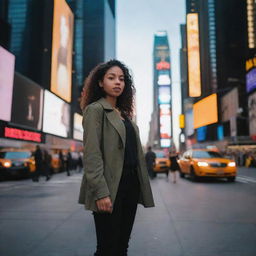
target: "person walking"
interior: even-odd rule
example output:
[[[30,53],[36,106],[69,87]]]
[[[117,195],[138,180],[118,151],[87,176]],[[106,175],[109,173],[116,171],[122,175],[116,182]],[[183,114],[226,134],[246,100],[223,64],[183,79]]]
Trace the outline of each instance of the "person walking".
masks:
[[[171,163],[170,167],[172,182],[175,183],[176,183],[177,179],[176,178],[176,172],[179,171],[180,168],[178,163],[177,160],[178,155],[176,151],[177,150],[171,150],[173,151],[169,152],[169,158]]]
[[[43,151],[42,164],[42,168],[45,178],[46,176],[46,181],[50,180],[51,163],[51,158],[52,160],[51,156],[45,148]]]
[[[145,156],[146,163],[149,176],[151,179],[155,178],[155,174],[153,169],[155,165],[156,155],[152,150],[151,146],[149,146],[147,150],[147,152]]]
[[[67,176],[68,176],[72,175],[70,173],[73,168],[73,161],[72,156],[70,150],[69,150],[66,156],[66,166],[65,164],[66,168]]]
[[[39,182],[39,178],[42,171],[42,151],[39,145],[37,145],[36,148],[35,153],[34,151],[35,166],[36,167],[34,173],[32,175],[32,181],[35,182]]]
[[[133,113],[134,87],[132,79],[128,69],[125,65],[116,60],[111,60],[105,63],[100,64],[93,69],[86,80],[84,89],[81,100],[81,106],[83,110],[84,146],[84,173],[81,185],[79,197],[79,203],[84,205],[86,209],[93,212],[96,231],[97,244],[95,256],[123,256],[127,255],[129,241],[135,218],[138,202],[147,207],[153,207],[154,203],[139,135],[138,126],[131,120]]]

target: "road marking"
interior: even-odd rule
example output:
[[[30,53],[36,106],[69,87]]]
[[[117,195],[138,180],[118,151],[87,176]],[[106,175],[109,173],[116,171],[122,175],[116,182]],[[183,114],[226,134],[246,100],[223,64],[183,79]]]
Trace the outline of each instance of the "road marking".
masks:
[[[241,175],[237,176],[237,178],[240,182],[249,183],[256,183],[256,179],[254,178],[253,178],[246,176],[239,176]]]

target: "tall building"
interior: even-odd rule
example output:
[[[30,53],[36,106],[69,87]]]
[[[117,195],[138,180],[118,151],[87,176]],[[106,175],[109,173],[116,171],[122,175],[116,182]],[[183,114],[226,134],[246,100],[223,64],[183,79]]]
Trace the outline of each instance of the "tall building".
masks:
[[[152,119],[150,125],[150,138],[149,142],[152,146],[162,148],[168,148],[171,146],[172,138],[172,123],[171,94],[171,75],[170,70],[171,66],[170,57],[170,51],[169,47],[168,38],[166,31],[160,31],[155,34],[154,38],[153,55],[153,108]]]
[[[229,140],[248,135],[247,112],[247,102],[245,82],[245,61],[247,40],[246,27],[247,20],[246,15],[246,2],[242,0],[229,0],[225,1],[217,0],[187,0],[187,49],[188,71],[188,95],[183,95],[183,102],[188,102],[188,107],[192,105],[193,111],[193,122],[189,122],[185,130],[192,132],[193,143],[198,142],[222,140],[224,136]],[[214,99],[216,99],[216,108],[212,116],[205,114],[203,110],[206,106],[206,102],[210,103]],[[233,100],[234,104],[226,102],[230,98],[230,94],[234,96]],[[192,120],[189,116],[185,119]],[[205,119],[200,117],[205,116]]]

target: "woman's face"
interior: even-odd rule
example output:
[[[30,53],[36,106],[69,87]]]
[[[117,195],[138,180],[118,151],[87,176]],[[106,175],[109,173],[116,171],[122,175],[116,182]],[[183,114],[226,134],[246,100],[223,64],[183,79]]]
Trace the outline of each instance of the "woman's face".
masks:
[[[117,66],[115,66],[111,68],[107,70],[107,71],[103,78],[103,81],[100,81],[99,86],[103,88],[107,96],[111,97],[115,97],[115,98],[121,95],[124,89],[125,85],[124,78],[124,74],[122,70]]]

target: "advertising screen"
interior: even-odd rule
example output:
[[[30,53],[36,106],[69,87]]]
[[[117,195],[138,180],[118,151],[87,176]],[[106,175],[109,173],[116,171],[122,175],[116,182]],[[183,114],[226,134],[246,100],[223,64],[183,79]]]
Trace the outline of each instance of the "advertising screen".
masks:
[[[256,134],[256,92],[252,94],[248,97],[248,102],[249,118],[249,128],[250,134],[251,136],[255,136]]]
[[[164,105],[160,105],[160,138],[163,139],[171,138],[171,120],[170,109],[170,105],[168,104],[162,104]]]
[[[65,0],[54,0],[54,7],[53,28],[52,51],[51,74],[51,91],[65,100],[69,102],[71,101],[71,94],[72,72],[72,59],[73,37],[73,14]]]
[[[163,86],[162,85],[164,86],[169,85],[171,84],[171,80],[169,74],[161,74],[158,76],[158,80],[157,82],[159,86]]]
[[[15,73],[14,81],[13,96],[12,109],[11,122],[24,126],[25,126],[39,130],[41,130],[42,126],[42,122],[43,100],[43,89],[33,81],[17,73]]]
[[[256,90],[256,68],[254,68],[246,74],[246,88],[247,92],[250,92],[254,90],[255,88]]]
[[[237,115],[237,111],[239,107],[238,96],[238,92],[237,88],[234,88],[234,89],[225,95],[221,98],[221,116],[222,122],[226,122],[226,121],[230,120],[230,118],[235,116]]]
[[[15,61],[15,56],[0,46],[0,119],[6,121],[10,121],[11,117],[12,96],[13,90],[14,69]]]
[[[194,125],[195,130],[197,128],[211,124],[218,122],[218,118],[217,101],[217,95],[215,94],[213,94],[209,96],[205,98],[204,98],[193,105]]]
[[[159,87],[158,98],[158,103],[161,104],[169,104],[171,100],[170,89],[170,87]]]
[[[207,130],[207,126],[201,126],[203,127],[199,127],[197,130],[197,141],[204,141],[206,140]]]
[[[169,139],[160,139],[160,144],[162,148],[166,147],[170,147],[171,143],[171,140]]]
[[[200,57],[199,36],[199,31],[198,14],[196,13],[190,13],[188,14],[187,15],[187,37],[188,59],[188,69],[189,91],[189,96],[192,97],[197,97],[201,96],[201,82],[200,61]]]
[[[194,134],[194,126],[193,119],[194,121],[193,116],[193,109],[188,109],[185,113],[185,129],[187,136],[190,136]]]
[[[46,90],[45,89],[44,98],[44,103],[43,124],[43,132],[48,133],[64,137],[68,137],[70,134],[70,106],[62,100],[53,94]]]
[[[73,137],[74,139],[81,140],[82,142],[83,138],[83,134],[82,119],[82,115],[81,115],[77,113],[75,113],[74,116],[74,122]]]

